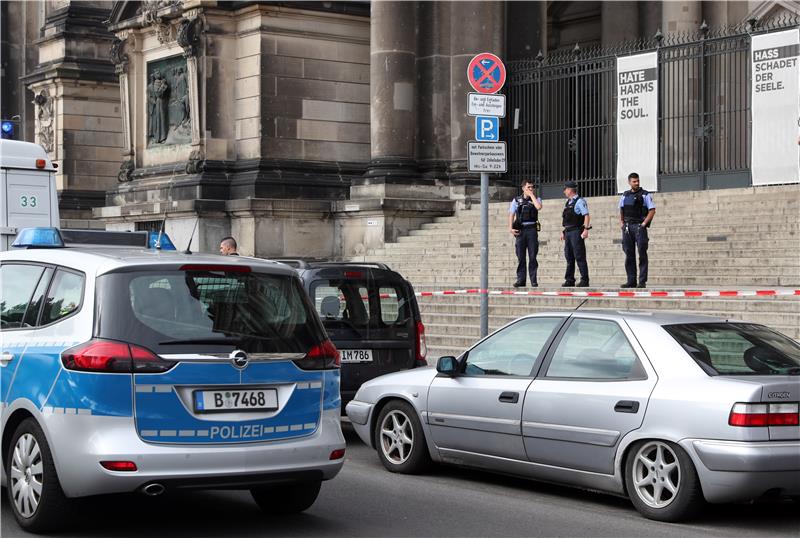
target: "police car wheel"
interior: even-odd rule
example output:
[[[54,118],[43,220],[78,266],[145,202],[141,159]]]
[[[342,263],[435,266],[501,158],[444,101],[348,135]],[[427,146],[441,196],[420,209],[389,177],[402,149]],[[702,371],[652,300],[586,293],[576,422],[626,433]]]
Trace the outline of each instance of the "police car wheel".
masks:
[[[705,502],[697,473],[691,459],[681,447],[674,443],[658,440],[650,440],[637,442],[629,451],[625,467],[625,478],[627,493],[634,506],[643,516],[657,521],[676,522],[688,519],[697,513]]]
[[[277,486],[262,486],[249,489],[252,497],[263,512],[273,515],[292,514],[304,511],[312,506],[316,500],[321,487],[321,481],[316,481]]]
[[[418,474],[425,471],[431,462],[423,431],[415,409],[405,401],[392,400],[382,408],[375,425],[374,440],[380,460],[386,469],[392,472],[407,474]]]
[[[59,482],[47,440],[39,424],[32,418],[27,418],[19,425],[13,436],[6,459],[7,478],[6,487],[9,503],[19,525],[26,531],[39,532],[50,530],[62,525],[69,512],[69,501],[64,494]]]

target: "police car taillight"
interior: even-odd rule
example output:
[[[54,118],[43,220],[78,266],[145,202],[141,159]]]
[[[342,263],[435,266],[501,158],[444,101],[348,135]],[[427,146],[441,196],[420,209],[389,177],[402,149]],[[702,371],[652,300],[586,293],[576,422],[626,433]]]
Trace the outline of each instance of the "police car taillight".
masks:
[[[62,363],[67,370],[112,373],[156,373],[168,371],[174,366],[175,362],[167,361],[145,348],[128,343],[101,339],[94,339],[64,351],[61,355]]]
[[[330,340],[326,340],[321,343],[314,346],[307,352],[305,358],[294,361],[297,366],[303,369],[311,370],[339,368],[341,356],[339,351]]]

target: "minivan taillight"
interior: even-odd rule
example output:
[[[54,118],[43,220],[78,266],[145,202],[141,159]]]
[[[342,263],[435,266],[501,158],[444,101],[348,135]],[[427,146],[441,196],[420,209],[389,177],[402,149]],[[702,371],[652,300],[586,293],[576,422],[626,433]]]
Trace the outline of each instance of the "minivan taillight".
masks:
[[[425,327],[421,321],[416,321],[416,366],[426,366],[427,364],[426,358],[427,354],[427,347],[425,335]]]
[[[92,339],[87,342],[66,350],[61,355],[62,363],[67,370],[110,373],[158,373],[167,371],[174,367],[175,362],[165,360],[144,347],[117,341],[98,339]]]
[[[310,370],[328,369],[340,367],[340,360],[341,356],[339,351],[331,341],[326,339],[322,343],[315,345],[309,350],[304,358],[294,361],[297,366],[303,369]]]
[[[729,425],[733,426],[748,427],[787,426],[796,426],[800,424],[800,404],[796,403],[736,403],[732,409],[729,418]]]

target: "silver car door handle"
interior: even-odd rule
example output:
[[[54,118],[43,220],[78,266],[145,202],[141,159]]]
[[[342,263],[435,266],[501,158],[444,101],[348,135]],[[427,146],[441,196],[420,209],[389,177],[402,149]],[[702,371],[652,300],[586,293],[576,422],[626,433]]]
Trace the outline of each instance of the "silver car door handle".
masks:
[[[6,366],[10,361],[14,359],[14,355],[10,353],[6,352],[3,352],[0,356],[0,366]]]
[[[499,401],[503,403],[518,403],[519,399],[519,393],[515,392],[502,392],[499,397]]]
[[[616,403],[614,410],[621,413],[630,413],[637,414],[639,407],[639,401],[629,401],[623,400]]]

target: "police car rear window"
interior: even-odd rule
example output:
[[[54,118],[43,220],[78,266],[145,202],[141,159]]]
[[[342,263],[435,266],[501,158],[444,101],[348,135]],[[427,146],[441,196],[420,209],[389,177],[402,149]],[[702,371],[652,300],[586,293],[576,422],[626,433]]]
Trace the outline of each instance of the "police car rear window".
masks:
[[[323,340],[324,333],[298,280],[289,276],[254,272],[193,270],[187,271],[171,271],[156,270],[106,274],[98,278],[98,309],[96,333],[100,337],[134,342],[158,353],[182,353],[217,352],[236,348],[249,352],[304,352]]]

